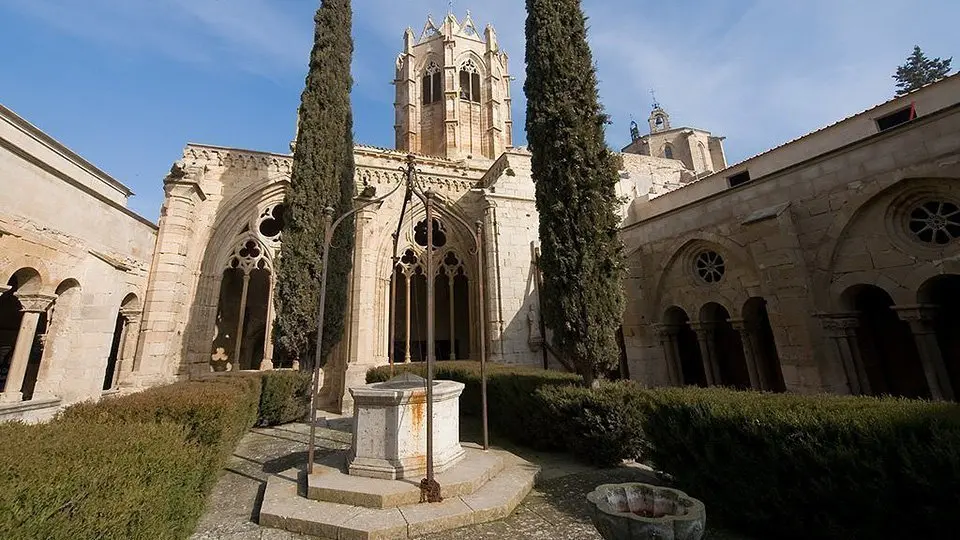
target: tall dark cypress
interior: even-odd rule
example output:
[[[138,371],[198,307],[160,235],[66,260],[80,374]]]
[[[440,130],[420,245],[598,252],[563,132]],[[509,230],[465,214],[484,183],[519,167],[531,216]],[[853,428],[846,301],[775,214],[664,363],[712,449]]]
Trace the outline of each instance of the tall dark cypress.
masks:
[[[599,103],[595,70],[587,38],[586,23],[580,0],[527,0],[526,57],[527,136],[532,156],[532,175],[535,183],[542,256],[544,322],[553,333],[553,341],[559,353],[571,360],[588,385],[616,365],[620,355],[615,333],[621,322],[624,303],[622,285],[624,270],[622,244],[619,240],[616,187],[618,173],[614,157],[605,143],[604,127],[608,120]]]
[[[280,360],[300,360],[307,369],[314,365],[324,230],[323,208],[334,207],[336,218],[350,209],[355,191],[351,101],[352,13],[350,0],[323,0],[315,16],[315,37],[299,113],[299,129],[295,146],[290,187],[286,195],[284,227],[276,291],[277,311],[275,335]],[[351,269],[354,237],[353,220],[348,220],[337,229],[330,253],[323,346],[321,364],[333,346],[342,339],[347,299],[348,275]]]

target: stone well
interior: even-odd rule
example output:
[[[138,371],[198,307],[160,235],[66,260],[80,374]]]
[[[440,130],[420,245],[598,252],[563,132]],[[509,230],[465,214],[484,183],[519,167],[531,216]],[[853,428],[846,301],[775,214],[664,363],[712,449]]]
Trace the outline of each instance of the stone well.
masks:
[[[354,402],[354,431],[348,469],[350,475],[384,479],[398,479],[424,476],[426,472],[427,409],[426,379],[407,373],[386,382],[376,383],[350,389]],[[465,384],[446,380],[434,380],[433,392],[434,468],[436,474],[445,471],[464,457],[464,451],[459,442],[459,399]]]

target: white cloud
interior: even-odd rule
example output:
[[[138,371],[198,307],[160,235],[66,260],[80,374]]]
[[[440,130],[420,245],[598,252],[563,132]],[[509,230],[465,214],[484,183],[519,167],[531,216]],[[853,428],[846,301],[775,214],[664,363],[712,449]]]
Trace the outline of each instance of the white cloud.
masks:
[[[807,0],[801,3],[792,0],[639,2],[635,0],[584,0],[603,102],[614,123],[608,130],[608,141],[614,148],[626,143],[631,114],[643,126],[649,109],[651,87],[678,125],[693,125],[727,136],[728,156],[737,160],[866,108],[893,95],[891,74],[916,42],[934,56],[950,56],[958,51],[954,21],[960,18],[960,5],[953,0],[917,0],[908,6],[897,0]],[[273,79],[303,74],[312,36],[314,0],[88,0],[69,2],[58,0],[5,0],[7,7],[36,17],[64,32],[105,45],[115,54],[154,53],[215,69],[250,72]],[[357,93],[388,110],[393,98],[393,65],[406,26],[420,32],[428,12],[440,20],[449,8],[445,0],[358,0],[354,2],[356,56],[353,68]],[[473,15],[479,27],[493,22],[503,47],[510,54],[514,83],[516,138],[522,140],[525,102],[523,98],[525,3],[518,0],[487,0]],[[457,2],[456,13],[462,18],[465,8]],[[390,114],[384,118],[384,130],[389,132]]]

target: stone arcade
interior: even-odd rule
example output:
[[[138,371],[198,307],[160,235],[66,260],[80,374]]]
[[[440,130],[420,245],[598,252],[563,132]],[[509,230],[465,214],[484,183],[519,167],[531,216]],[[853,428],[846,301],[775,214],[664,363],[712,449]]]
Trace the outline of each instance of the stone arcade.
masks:
[[[634,125],[623,153],[619,193],[631,201],[623,207],[622,237],[629,257],[620,372],[650,385],[711,384],[802,392],[883,393],[954,400],[960,381],[959,306],[960,294],[960,77],[953,76],[728,167],[721,138],[696,127],[673,127],[664,107],[654,106],[647,135]],[[163,182],[165,196],[158,227],[125,208],[130,190],[8,110],[0,108],[0,353],[0,419],[44,420],[65,404],[217,370],[273,369],[275,365],[272,342],[274,266],[283,233],[278,210],[290,178],[291,156],[189,143]],[[421,179],[466,223],[482,222],[486,345],[490,361],[562,368],[544,349],[536,277],[538,226],[528,151],[513,145],[509,63],[493,29],[449,15],[438,23],[429,20],[420,34],[407,30],[396,64],[396,150],[355,147],[357,193],[370,185],[383,194],[399,181],[407,153],[415,153]],[[346,335],[324,372],[323,406],[336,410],[351,410],[349,387],[361,385],[368,367],[385,363],[389,353],[413,361],[423,358],[426,279],[436,279],[438,358],[477,359],[479,266],[470,251],[475,231],[443,218],[427,225],[421,208],[402,222],[400,265],[391,263],[392,237],[402,203],[400,195],[359,213]],[[427,226],[435,231],[443,262],[435,276],[425,276],[422,255]],[[390,281],[397,288],[397,318],[390,321]]]

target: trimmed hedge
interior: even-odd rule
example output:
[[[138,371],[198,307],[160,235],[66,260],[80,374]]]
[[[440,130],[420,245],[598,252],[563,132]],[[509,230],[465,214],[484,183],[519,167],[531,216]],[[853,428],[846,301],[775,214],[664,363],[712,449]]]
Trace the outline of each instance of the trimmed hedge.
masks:
[[[272,371],[263,373],[257,424],[259,426],[269,426],[276,425],[304,420],[309,413],[310,399],[310,390],[312,381],[310,372],[290,371]]]
[[[208,450],[198,444],[187,442],[187,428],[173,423],[115,423],[60,422],[46,425],[0,424],[0,486],[0,538],[18,539],[73,540],[92,538],[111,540],[186,538],[191,534],[202,511],[210,477],[217,472],[209,468]]]
[[[594,390],[575,385],[580,378],[555,372],[490,365],[488,391],[491,428],[515,442],[541,449],[565,449],[581,460],[600,465],[613,465],[622,459],[641,458],[670,476],[679,488],[704,501],[714,519],[725,526],[763,538],[949,538],[960,528],[960,405],[890,398],[781,394],[695,388],[644,389],[632,382],[604,383]],[[466,383],[461,409],[465,415],[479,412],[479,366],[469,361],[437,364],[436,376]],[[378,368],[368,373],[368,382],[387,380],[389,368]],[[423,374],[423,365],[397,367]]]
[[[599,388],[591,389],[580,386],[542,387],[537,390],[536,397],[547,410],[547,421],[553,435],[550,446],[566,450],[580,460],[599,466],[613,466],[619,464],[623,459],[638,456],[643,442],[643,414],[646,401],[635,385],[628,382],[602,383]]]
[[[644,421],[646,437],[644,456],[670,475],[686,491],[705,501],[711,514],[724,524],[764,537],[791,538],[953,538],[960,525],[960,405],[862,397],[779,395],[692,388],[649,391],[649,408]]]
[[[500,364],[488,364],[487,376],[488,421],[490,429],[522,445],[544,450],[557,448],[556,427],[549,418],[550,413],[536,391],[543,387],[571,386],[583,380],[577,375],[518,366],[511,366]],[[464,415],[481,416],[481,383],[479,363],[471,361],[445,361],[435,364],[435,378],[452,380],[464,383],[465,387],[460,399],[460,409]],[[387,381],[390,377],[389,365],[369,370],[366,378],[368,383]],[[396,374],[406,371],[425,377],[425,364],[418,363],[394,366]]]
[[[74,540],[78,538],[122,539],[188,538],[204,509],[204,502],[225,462],[247,430],[253,425],[273,425],[301,419],[308,410],[310,374],[273,370],[269,372],[213,375],[202,379],[153,388],[138,393],[74,405],[62,411],[52,423],[42,425],[0,424],[0,519],[0,538],[38,538]]]

